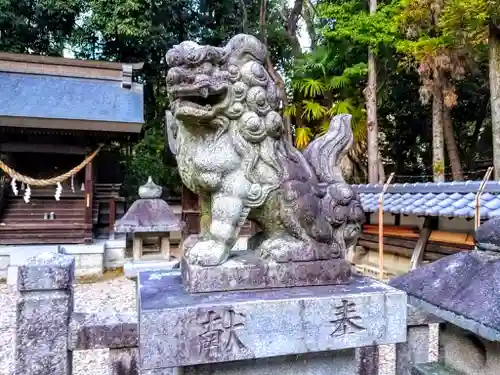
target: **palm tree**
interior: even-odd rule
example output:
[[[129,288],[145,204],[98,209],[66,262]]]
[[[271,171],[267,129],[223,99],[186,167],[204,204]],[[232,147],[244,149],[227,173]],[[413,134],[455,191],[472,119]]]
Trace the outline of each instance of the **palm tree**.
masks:
[[[297,61],[291,83],[294,94],[294,99],[286,109],[286,114],[297,119],[300,115],[301,121],[297,121],[294,130],[296,147],[303,150],[314,138],[322,135],[327,131],[331,119],[334,115],[347,113],[352,115],[351,125],[354,137],[354,146],[348,154],[343,162],[344,171],[348,178],[360,181],[366,174],[365,160],[363,156],[366,149],[367,121],[363,98],[361,91],[362,87],[360,80],[366,73],[366,64],[358,64],[346,68],[337,76],[333,70],[338,70],[338,65],[328,48],[320,47],[311,53],[305,55]]]

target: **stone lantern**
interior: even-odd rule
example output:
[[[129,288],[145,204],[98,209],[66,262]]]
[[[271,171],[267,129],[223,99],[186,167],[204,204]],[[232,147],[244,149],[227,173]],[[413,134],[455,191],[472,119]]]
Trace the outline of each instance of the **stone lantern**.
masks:
[[[183,225],[167,202],[161,199],[162,192],[162,188],[154,183],[149,176],[147,183],[143,185],[139,188],[139,199],[134,202],[122,218],[116,222],[114,229],[116,233],[133,233],[133,258],[134,262],[141,259],[143,252],[143,238],[146,237],[158,236],[160,251],[163,258],[168,261],[170,260],[170,232],[182,231]]]

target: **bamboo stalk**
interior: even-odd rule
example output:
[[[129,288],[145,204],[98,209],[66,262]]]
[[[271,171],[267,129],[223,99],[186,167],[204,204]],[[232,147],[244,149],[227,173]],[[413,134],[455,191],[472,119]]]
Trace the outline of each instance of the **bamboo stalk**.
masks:
[[[379,197],[378,203],[379,203],[378,223],[379,229],[379,278],[382,282],[384,271],[384,242],[383,235],[384,231],[383,218],[383,210],[384,196],[393,178],[395,173],[393,171],[384,185]]]
[[[480,225],[480,219],[481,221],[480,212],[480,199],[486,185],[486,184],[490,177],[492,173],[493,169],[494,168],[490,166],[485,173],[483,180],[476,194],[475,201],[475,210],[474,225],[476,231]]]

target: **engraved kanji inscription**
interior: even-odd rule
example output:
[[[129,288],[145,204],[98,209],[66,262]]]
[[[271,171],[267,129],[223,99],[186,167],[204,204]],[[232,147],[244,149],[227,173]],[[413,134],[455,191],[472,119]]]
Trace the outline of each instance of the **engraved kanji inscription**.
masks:
[[[354,302],[349,302],[343,299],[341,305],[335,307],[335,313],[334,311],[335,319],[329,322],[334,324],[333,332],[329,336],[336,337],[341,336],[358,331],[362,331],[366,329],[360,324],[361,316],[357,315],[356,310],[356,306]]]
[[[237,334],[237,330],[245,327],[245,315],[230,309],[221,312],[209,311],[205,317],[197,322],[203,327],[203,332],[198,335],[199,341],[200,354],[209,357],[217,357],[223,354],[229,354],[238,350],[246,349],[245,345],[242,343]]]

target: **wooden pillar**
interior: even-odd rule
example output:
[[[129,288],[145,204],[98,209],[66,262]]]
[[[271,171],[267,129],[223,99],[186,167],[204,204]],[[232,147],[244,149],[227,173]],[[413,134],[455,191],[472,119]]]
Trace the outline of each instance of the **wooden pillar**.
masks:
[[[93,238],[92,232],[93,226],[93,190],[94,181],[93,164],[92,160],[85,168],[85,183],[84,181],[85,189],[85,220],[86,228],[85,230],[86,234],[85,238],[86,242],[91,242]]]
[[[109,201],[109,216],[108,231],[109,239],[115,239],[114,226],[116,219],[116,202],[114,198],[110,198]]]

